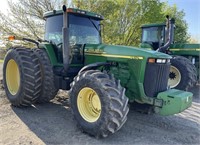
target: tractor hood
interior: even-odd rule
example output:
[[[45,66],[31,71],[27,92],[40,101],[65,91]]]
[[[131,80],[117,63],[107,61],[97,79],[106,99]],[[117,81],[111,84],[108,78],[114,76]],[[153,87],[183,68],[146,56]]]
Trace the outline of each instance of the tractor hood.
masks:
[[[112,57],[117,56],[115,57],[128,58],[136,57],[141,58],[164,58],[169,59],[172,57],[166,54],[154,51],[141,48],[139,49],[135,47],[128,46],[116,45],[96,44],[86,44],[85,48],[85,52],[91,54],[96,54],[104,56]]]

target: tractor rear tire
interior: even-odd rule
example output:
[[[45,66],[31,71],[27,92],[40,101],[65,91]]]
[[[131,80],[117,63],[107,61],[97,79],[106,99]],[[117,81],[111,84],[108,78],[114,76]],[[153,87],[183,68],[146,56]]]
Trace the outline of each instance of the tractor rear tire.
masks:
[[[35,54],[39,59],[41,69],[42,79],[42,91],[40,96],[38,97],[37,102],[38,103],[43,103],[48,102],[53,99],[56,95],[58,91],[58,89],[56,89],[54,82],[54,75],[51,63],[47,54],[45,50],[43,49],[33,49],[33,50]]]
[[[35,102],[40,95],[41,91],[41,73],[39,61],[37,57],[34,54],[32,50],[24,48],[15,48],[9,50],[6,55],[5,58],[3,66],[3,82],[6,94],[8,99],[11,103],[12,105],[17,106],[28,106]]]
[[[114,133],[120,129],[127,120],[127,114],[129,110],[128,105],[128,99],[125,95],[125,89],[121,86],[119,81],[115,80],[113,76],[101,72],[97,70],[90,70],[81,73],[77,76],[71,84],[71,89],[69,94],[70,96],[70,106],[74,117],[77,122],[78,127],[84,132],[88,133],[90,135],[97,137],[97,138],[106,137],[109,135]]]
[[[173,88],[183,90],[187,90],[195,85],[197,81],[197,72],[195,67],[190,60],[184,57],[180,56],[174,56],[171,60],[171,64],[169,78],[168,85],[169,83],[170,88]]]

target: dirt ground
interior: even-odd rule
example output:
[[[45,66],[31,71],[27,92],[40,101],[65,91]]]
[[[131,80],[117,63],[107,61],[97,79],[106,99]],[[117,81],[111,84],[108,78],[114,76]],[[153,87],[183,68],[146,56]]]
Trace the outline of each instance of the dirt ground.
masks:
[[[72,144],[87,145],[113,145],[130,145],[137,144],[135,145],[153,144],[151,145],[160,144],[200,144],[200,97],[199,85],[191,90],[194,94],[194,98],[192,106],[187,110],[179,114],[165,117],[154,114],[155,115],[150,115],[142,114],[133,110],[130,110],[126,124],[116,133],[112,135],[107,138],[99,140],[95,138],[83,133],[77,128],[70,111],[68,107],[68,101],[66,92],[62,92],[51,102],[46,104],[38,105],[26,108],[18,108],[12,107],[6,98],[5,94],[2,88],[0,91],[0,144],[7,144],[11,145],[20,144],[32,144],[36,145],[49,144],[67,144],[74,145]],[[0,71],[0,75],[2,75],[2,71]]]

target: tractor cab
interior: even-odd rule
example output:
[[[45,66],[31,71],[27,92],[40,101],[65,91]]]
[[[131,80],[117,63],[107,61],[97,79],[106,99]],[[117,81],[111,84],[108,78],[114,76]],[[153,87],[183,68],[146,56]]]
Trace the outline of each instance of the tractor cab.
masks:
[[[82,50],[85,44],[100,44],[101,42],[101,34],[100,21],[104,18],[100,15],[93,13],[77,9],[68,8],[66,12],[67,12],[67,20],[68,34],[69,45],[67,49],[71,50],[70,55],[71,55],[72,63],[81,63],[83,57],[81,56],[83,51]],[[63,20],[63,11],[61,10],[53,10],[55,11],[51,11],[44,14],[44,17],[46,21],[45,30],[45,40],[49,41],[54,47],[54,51],[56,52],[58,61],[59,63],[63,63],[63,58],[62,54],[63,48],[63,36],[62,31],[64,23]],[[73,57],[75,55],[78,57]],[[78,58],[79,60],[76,59]]]
[[[168,37],[166,31],[165,32],[166,26],[163,22],[162,24],[152,24],[142,25],[142,35],[140,47],[143,48],[150,48],[154,50],[156,50],[160,47],[164,45],[166,42]]]
[[[97,44],[101,43],[100,30],[100,21],[103,20],[103,17],[99,15],[94,16],[87,12],[82,10],[74,9],[67,9],[68,15],[69,34],[69,38],[70,44],[84,44],[86,43]],[[54,12],[49,12],[44,14],[46,21],[45,40],[51,41],[52,42],[57,45],[61,43],[62,43],[62,37],[63,17],[63,11],[52,11]]]

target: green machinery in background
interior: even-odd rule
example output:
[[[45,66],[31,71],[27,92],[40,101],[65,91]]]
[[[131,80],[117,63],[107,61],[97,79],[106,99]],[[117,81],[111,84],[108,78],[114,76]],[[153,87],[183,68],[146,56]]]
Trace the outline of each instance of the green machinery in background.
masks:
[[[9,37],[13,39],[18,39],[35,43],[37,48],[29,49],[22,47],[13,47],[8,51],[4,61],[3,74],[4,85],[7,97],[14,106],[29,106],[33,104],[47,102],[54,98],[58,89],[69,90],[70,107],[73,115],[77,123],[81,130],[95,137],[106,137],[120,129],[127,120],[127,114],[129,110],[128,105],[128,101],[133,102],[147,106],[153,112],[162,115],[172,115],[181,112],[191,106],[193,93],[174,89],[169,89],[168,84],[168,78],[170,67],[170,62],[171,56],[166,54],[154,51],[125,46],[118,46],[103,44],[101,38],[101,27],[100,23],[103,19],[102,15],[78,9],[67,8],[63,5],[63,10],[56,10],[45,13],[44,16],[46,23],[45,40],[32,40],[27,38]]]
[[[200,44],[177,44],[174,40],[174,32],[175,30],[173,25],[173,29],[169,30],[170,25],[169,24],[169,18],[167,15],[167,23],[148,24],[142,25],[142,35],[140,47],[162,52],[170,55],[174,58],[171,59],[171,65],[169,77],[169,84],[171,88],[175,88],[183,90],[186,90],[191,87],[195,85],[197,81],[197,78],[199,78],[199,64],[200,48]],[[171,39],[169,45],[164,49],[162,49],[166,43],[169,39],[169,36]]]

